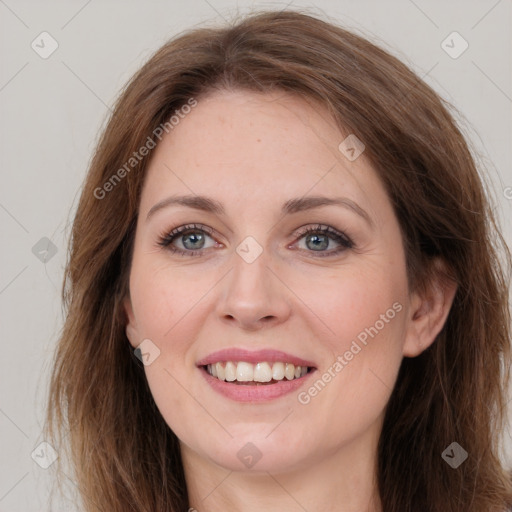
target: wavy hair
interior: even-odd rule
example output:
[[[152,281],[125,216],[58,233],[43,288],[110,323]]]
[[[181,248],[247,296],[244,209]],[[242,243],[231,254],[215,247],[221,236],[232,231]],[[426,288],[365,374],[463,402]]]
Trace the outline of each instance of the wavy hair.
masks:
[[[188,102],[215,90],[282,91],[321,103],[333,117],[342,132],[353,133],[366,144],[365,154],[381,178],[394,209],[404,241],[410,290],[426,289],[434,276],[436,260],[443,260],[458,288],[447,321],[433,344],[416,358],[404,358],[386,411],[378,449],[378,488],[384,512],[501,512],[512,503],[512,480],[500,457],[510,374],[511,323],[508,292],[511,258],[493,212],[487,187],[449,105],[400,60],[359,35],[303,11],[256,12],[226,27],[202,27],[178,35],[158,50],[129,81],[117,101],[92,158],[73,223],[62,293],[66,315],[52,364],[45,428],[46,439],[70,458],[73,475],[57,474],[75,480],[86,511],[184,512],[188,509],[187,492],[178,441],[160,414],[152,398],[141,362],[135,357],[125,335],[126,318],[121,304],[127,292],[131,254],[140,196],[150,154],[140,160],[100,197],[98,192],[173,113]],[[455,470],[444,461],[440,454],[455,440],[469,453],[466,461]]]

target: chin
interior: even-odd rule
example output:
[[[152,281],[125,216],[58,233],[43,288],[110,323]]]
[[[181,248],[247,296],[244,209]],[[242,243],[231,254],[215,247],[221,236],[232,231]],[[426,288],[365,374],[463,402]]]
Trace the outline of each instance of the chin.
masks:
[[[253,473],[279,473],[291,471],[298,469],[306,463],[305,459],[309,458],[303,450],[303,446],[294,442],[289,438],[287,445],[279,440],[266,439],[256,432],[254,436],[236,437],[221,445],[214,446],[210,443],[205,449],[204,454],[217,465],[229,471]],[[297,452],[296,446],[301,446],[301,452]]]

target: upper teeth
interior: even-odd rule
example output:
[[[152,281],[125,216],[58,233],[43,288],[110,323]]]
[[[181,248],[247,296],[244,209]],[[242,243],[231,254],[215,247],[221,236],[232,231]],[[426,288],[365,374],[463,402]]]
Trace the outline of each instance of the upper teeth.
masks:
[[[277,380],[282,380],[286,377],[287,381],[306,375],[308,368],[305,366],[296,366],[290,363],[276,362],[272,363],[262,362],[255,364],[241,361],[237,362],[229,362],[219,362],[207,365],[207,370],[209,374],[221,380],[231,382],[235,381],[242,382],[270,382],[272,379]]]

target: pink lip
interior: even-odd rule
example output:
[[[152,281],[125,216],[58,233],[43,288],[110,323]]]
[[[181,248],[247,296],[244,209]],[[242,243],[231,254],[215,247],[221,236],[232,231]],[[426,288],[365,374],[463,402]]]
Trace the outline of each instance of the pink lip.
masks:
[[[208,384],[217,392],[226,397],[239,402],[262,402],[272,400],[293,392],[305,384],[306,380],[317,371],[311,371],[302,377],[288,381],[285,379],[274,384],[260,385],[251,385],[235,384],[220,380],[212,376],[203,368],[199,369]]]
[[[230,361],[237,362],[242,361],[251,363],[266,362],[277,362],[290,363],[301,366],[315,367],[314,363],[300,358],[284,352],[271,349],[265,349],[254,351],[238,348],[231,348],[217,351],[210,354],[196,363],[198,367],[219,362],[225,362]]]
[[[311,371],[304,376],[290,381],[285,379],[274,384],[254,385],[235,384],[220,380],[212,376],[202,367],[212,363],[232,361],[236,362],[243,361],[255,364],[259,362],[276,362],[291,363],[297,366],[306,366],[315,370],[314,363],[281,351],[270,349],[265,349],[254,351],[238,348],[232,348],[217,351],[200,360],[196,363],[207,383],[217,392],[230,399],[241,402],[257,402],[268,401],[290,393],[303,386],[305,382],[315,371]]]

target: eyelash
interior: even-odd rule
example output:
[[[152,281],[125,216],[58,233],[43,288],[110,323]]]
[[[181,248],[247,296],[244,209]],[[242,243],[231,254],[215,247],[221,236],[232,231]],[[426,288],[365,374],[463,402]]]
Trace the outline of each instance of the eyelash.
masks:
[[[167,249],[174,253],[185,256],[195,256],[199,255],[206,249],[192,250],[184,250],[171,245],[173,241],[181,235],[191,232],[204,232],[213,238],[213,230],[206,226],[198,224],[191,224],[178,227],[169,232],[166,232],[158,238],[158,245]],[[298,241],[310,233],[320,233],[329,236],[341,245],[338,248],[327,252],[323,251],[308,251],[306,252],[317,253],[318,257],[328,257],[336,255],[355,246],[349,237],[329,226],[319,224],[313,227],[310,226],[300,230],[296,235]]]

